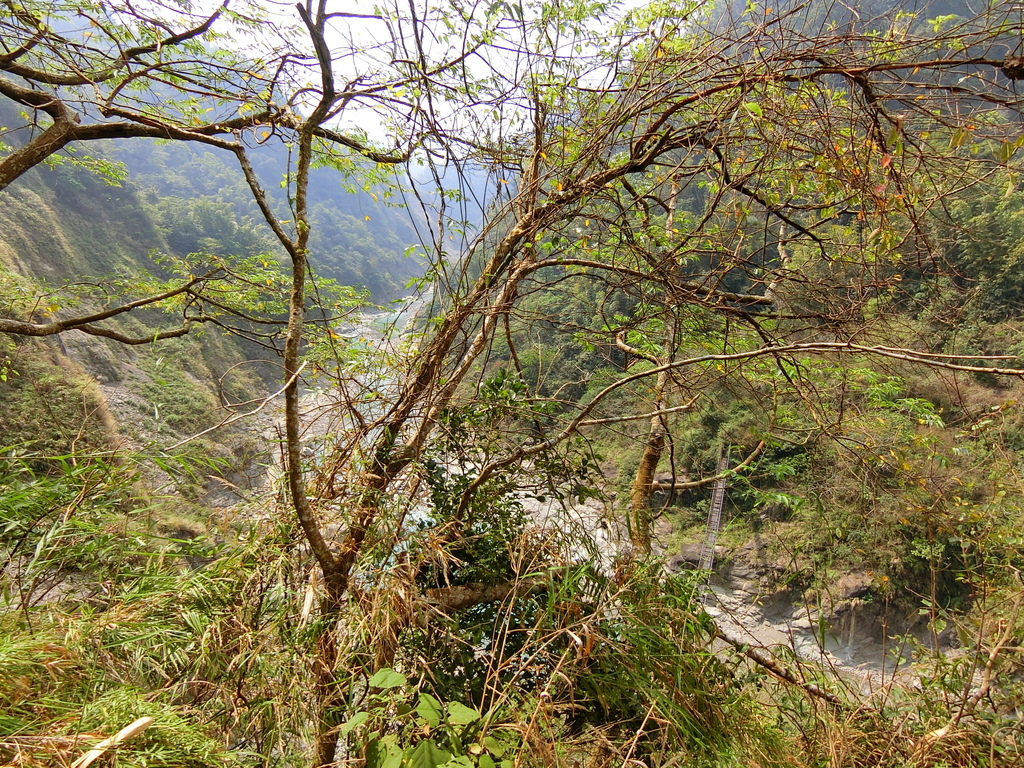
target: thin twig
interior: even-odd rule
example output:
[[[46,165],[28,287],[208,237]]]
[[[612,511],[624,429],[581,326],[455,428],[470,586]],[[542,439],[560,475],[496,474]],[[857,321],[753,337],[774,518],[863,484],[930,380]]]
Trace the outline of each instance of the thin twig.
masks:
[[[234,415],[196,434],[186,438],[166,448],[164,452],[169,452],[205,435],[216,430],[240,420],[254,415],[260,412],[273,400],[281,395],[301,374],[307,363],[303,362],[293,376],[278,390],[261,401],[259,406],[248,412]]]

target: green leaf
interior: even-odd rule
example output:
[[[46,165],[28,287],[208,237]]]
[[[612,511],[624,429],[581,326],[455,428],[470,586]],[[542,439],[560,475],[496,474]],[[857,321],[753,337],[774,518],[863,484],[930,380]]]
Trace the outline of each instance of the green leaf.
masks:
[[[1018,147],[1016,142],[1004,141],[1000,143],[997,152],[998,158],[1001,163],[1007,163],[1012,157]]]
[[[464,725],[472,723],[480,719],[480,713],[476,710],[466,706],[458,702],[450,702],[448,705],[448,711],[449,715],[448,720],[449,724]]]
[[[489,754],[485,753],[478,758],[478,768],[497,768],[496,764]]]
[[[495,757],[502,758],[506,752],[506,748],[502,743],[492,736],[485,736],[482,743],[485,748]]]
[[[470,757],[465,755],[462,755],[451,758],[442,768],[476,768],[476,765]]]
[[[397,744],[397,736],[392,733],[379,739],[375,739],[367,744],[366,753],[366,768],[400,768],[403,757],[403,751]]]
[[[369,714],[365,711],[359,711],[339,728],[339,735],[344,736],[351,732],[353,729],[366,722]]]
[[[431,727],[435,727],[440,724],[443,716],[443,711],[442,706],[437,699],[428,694],[421,693],[419,699],[416,710],[417,714],[427,722]]]
[[[407,750],[404,763],[407,768],[438,768],[450,760],[451,756],[448,752],[437,747],[433,740],[425,739],[417,744],[413,749]]]
[[[377,671],[369,680],[369,685],[371,688],[384,689],[391,689],[406,686],[407,680],[405,676],[389,668],[384,668]]]

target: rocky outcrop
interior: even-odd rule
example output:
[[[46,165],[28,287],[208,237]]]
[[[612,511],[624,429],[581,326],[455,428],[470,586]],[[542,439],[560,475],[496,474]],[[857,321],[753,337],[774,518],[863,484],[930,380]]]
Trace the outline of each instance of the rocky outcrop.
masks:
[[[920,644],[928,647],[936,641],[916,606],[900,605],[882,595],[873,575],[863,570],[837,575],[828,583],[806,590],[798,586],[797,576],[781,563],[770,560],[757,537],[737,548],[716,548],[716,570],[710,575],[710,591],[705,607],[727,634],[756,645],[772,648],[784,647],[801,659],[831,668],[867,691],[896,678],[913,678],[909,665],[910,652]],[[701,543],[684,543],[666,555],[666,567],[673,572],[696,567],[700,559]],[[938,638],[941,648],[948,649],[955,639],[949,631]]]

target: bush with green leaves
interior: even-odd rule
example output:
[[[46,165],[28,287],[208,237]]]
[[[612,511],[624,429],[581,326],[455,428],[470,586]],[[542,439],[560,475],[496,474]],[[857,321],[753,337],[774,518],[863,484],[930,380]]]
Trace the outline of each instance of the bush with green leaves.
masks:
[[[501,743],[518,765],[567,766],[593,759],[604,750],[609,761],[640,760],[652,766],[683,755],[688,765],[785,765],[786,739],[749,692],[749,674],[740,659],[722,659],[711,649],[715,630],[698,603],[699,581],[692,577],[665,576],[659,563],[622,560],[613,573],[602,574],[589,565],[540,568],[536,544],[522,543],[534,553],[534,570],[518,574],[505,596],[414,624],[405,630],[394,668],[404,673],[381,672],[367,683],[368,698],[357,699],[361,713],[370,703],[383,715],[357,714],[348,722],[349,729],[368,728],[381,739],[391,733],[406,734],[386,741],[393,753],[409,755],[426,735],[462,765],[483,765],[497,753],[469,750],[468,743],[486,747],[480,736],[496,731],[517,736],[515,744]],[[444,720],[465,712],[464,703],[486,728],[458,732],[456,743],[447,729],[439,734],[419,721],[435,702],[460,702],[436,707]],[[375,691],[394,682],[396,699],[383,703]],[[349,744],[366,744],[365,732],[354,730]],[[458,726],[475,726],[476,719]],[[515,562],[531,561],[522,555]]]
[[[493,768],[512,768],[515,764],[513,757],[521,746],[522,738],[516,729],[495,720],[497,713],[493,711],[483,713],[474,707],[455,701],[442,702],[410,681],[406,676],[389,668],[382,668],[370,677],[358,709],[340,728],[340,735],[347,739],[351,753],[364,759],[367,768]]]

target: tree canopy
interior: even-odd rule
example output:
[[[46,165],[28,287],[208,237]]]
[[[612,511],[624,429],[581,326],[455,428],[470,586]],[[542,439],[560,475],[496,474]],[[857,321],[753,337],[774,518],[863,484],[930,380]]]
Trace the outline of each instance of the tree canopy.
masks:
[[[967,311],[971,280],[1012,272],[1013,256],[998,260],[961,236],[994,194],[1014,204],[1020,145],[1021,13],[1007,4],[910,10],[803,3],[770,7],[659,2],[623,11],[601,3],[397,4],[358,14],[313,1],[298,5],[294,29],[257,7],[196,13],[188,4],[12,5],[0,26],[0,95],[27,111],[0,158],[0,190],[47,159],[87,157],[56,153],[105,136],[193,141],[230,153],[286,263],[272,318],[235,306],[234,317],[281,326],[284,488],[272,514],[274,556],[241,545],[208,577],[225,585],[209,608],[206,575],[185,579],[186,615],[223,618],[202,640],[231,646],[202,672],[238,685],[230,705],[191,691],[189,663],[170,658],[160,672],[257,753],[259,762],[308,760],[319,768],[355,759],[372,766],[617,765],[784,764],[793,744],[850,717],[883,724],[888,712],[741,643],[724,661],[713,642],[730,638],[701,607],[696,580],[667,578],[653,556],[654,492],[683,493],[750,472],[768,454],[777,481],[789,477],[814,442],[870,459],[872,482],[908,500],[901,526],[927,525],[911,544],[934,566],[964,520],[931,527],[945,475],[906,480],[939,417],[932,403],[900,391],[898,374],[912,368],[987,378],[1024,376],[1014,354],[951,340],[937,310]],[[321,164],[421,205],[427,311],[419,326],[372,346],[344,339],[319,311],[310,269],[320,229],[346,225],[317,212],[310,174]],[[44,336],[79,330],[129,343],[159,341],[209,319],[211,271],[73,317],[0,319],[5,333]],[[597,447],[622,429],[637,443],[636,459],[607,508],[630,542],[604,566],[589,534],[571,534],[567,515],[547,528],[525,511],[524,498],[554,498],[568,506],[605,495]],[[913,762],[980,710],[998,658],[1020,624],[1016,614],[999,625],[999,641],[976,640],[982,695],[965,686],[910,747]],[[131,337],[100,323],[176,299],[182,327]],[[272,140],[288,147],[287,210],[275,205],[252,156]],[[335,424],[312,450],[303,435],[303,382],[320,385]],[[743,452],[733,469],[709,471],[704,426],[682,421],[699,410],[712,413],[714,440]],[[796,725],[768,715],[740,663],[784,682],[776,700]],[[960,575],[1003,599],[1006,583],[965,565]],[[992,751],[1019,761],[1019,734],[991,738]],[[873,745],[849,749],[888,765],[908,755]],[[901,428],[896,436],[865,436],[864,413]],[[301,714],[286,723],[262,704],[292,702]],[[488,180],[479,198],[451,178]],[[937,626],[938,581],[933,566],[931,620]],[[741,393],[748,406],[740,419],[726,412]],[[232,278],[255,289],[253,276],[222,266]],[[301,674],[302,684],[280,679],[275,666]]]

